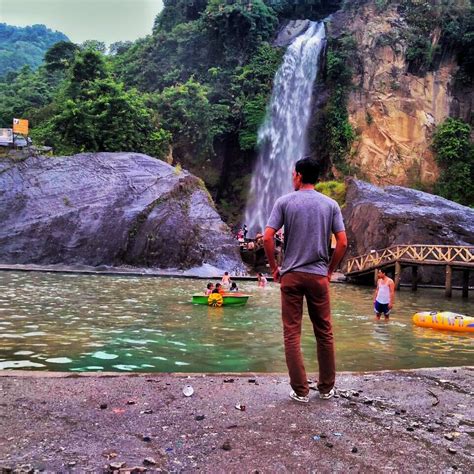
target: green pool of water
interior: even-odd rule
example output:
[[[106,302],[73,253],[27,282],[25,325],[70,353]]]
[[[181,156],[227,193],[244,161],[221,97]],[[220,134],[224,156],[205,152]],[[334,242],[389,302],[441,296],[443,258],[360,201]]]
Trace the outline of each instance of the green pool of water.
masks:
[[[279,286],[271,284],[265,289],[257,288],[255,282],[240,282],[240,289],[252,295],[247,306],[214,308],[191,304],[191,295],[204,289],[206,281],[190,279],[69,275],[40,273],[0,272],[0,369],[28,369],[62,371],[208,372],[285,372],[279,305]],[[396,294],[396,305],[390,322],[375,321],[372,310],[372,288],[333,283],[331,290],[338,370],[370,370],[465,365],[473,363],[474,335],[419,328],[411,324],[412,313],[423,310],[450,310],[474,316],[474,300],[462,300],[458,293],[450,300],[445,299],[442,290],[420,289],[415,295],[407,288]],[[308,316],[305,316],[303,346],[308,370],[316,370],[315,347]]]

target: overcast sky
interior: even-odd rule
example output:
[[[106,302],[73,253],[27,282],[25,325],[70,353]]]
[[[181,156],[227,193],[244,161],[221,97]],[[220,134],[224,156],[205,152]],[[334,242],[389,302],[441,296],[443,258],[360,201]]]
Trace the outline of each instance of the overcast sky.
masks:
[[[162,8],[162,0],[0,0],[0,22],[18,26],[23,26],[37,24],[44,24],[50,29],[60,31],[67,35],[72,42],[80,43],[88,39],[95,39],[109,44],[116,41],[134,40],[151,33],[154,20],[157,14]]]

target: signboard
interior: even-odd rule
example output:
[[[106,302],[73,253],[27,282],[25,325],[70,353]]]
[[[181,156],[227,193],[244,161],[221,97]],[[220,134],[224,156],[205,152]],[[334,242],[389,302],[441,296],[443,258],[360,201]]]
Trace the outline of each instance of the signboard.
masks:
[[[13,143],[13,130],[10,128],[0,128],[0,145],[8,145]]]
[[[14,118],[13,121],[13,132],[16,133],[24,135],[28,135],[28,120],[24,119],[20,119]]]

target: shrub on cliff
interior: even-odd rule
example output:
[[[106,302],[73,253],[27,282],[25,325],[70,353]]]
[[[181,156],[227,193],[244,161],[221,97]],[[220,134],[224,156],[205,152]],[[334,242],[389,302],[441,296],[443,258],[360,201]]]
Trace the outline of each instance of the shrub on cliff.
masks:
[[[433,148],[436,153],[437,160],[441,169],[441,175],[435,189],[438,194],[449,199],[462,204],[474,207],[474,145],[470,140],[471,126],[461,120],[452,118],[448,118],[438,127],[434,135],[433,142]]]

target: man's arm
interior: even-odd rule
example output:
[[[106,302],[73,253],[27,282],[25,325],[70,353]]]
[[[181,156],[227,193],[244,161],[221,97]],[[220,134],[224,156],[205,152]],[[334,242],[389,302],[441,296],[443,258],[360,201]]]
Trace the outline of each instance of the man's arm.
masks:
[[[274,237],[277,230],[270,227],[266,227],[263,238],[263,244],[265,252],[272,274],[274,283],[279,281],[279,269],[276,262],[275,257],[275,250]]]
[[[394,303],[395,289],[394,281],[390,279],[389,285],[390,295],[389,309],[392,309]]]
[[[346,251],[347,247],[347,237],[345,231],[341,231],[334,234],[336,241],[336,247],[334,251],[329,264],[328,273],[328,278],[330,281],[332,273],[336,270]]]

